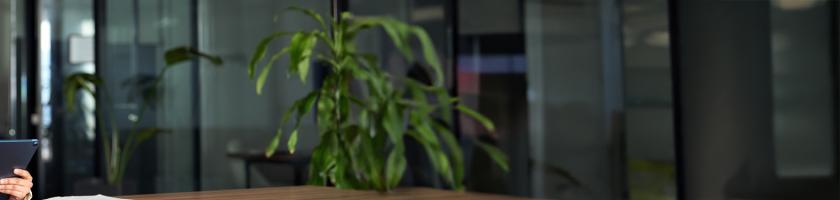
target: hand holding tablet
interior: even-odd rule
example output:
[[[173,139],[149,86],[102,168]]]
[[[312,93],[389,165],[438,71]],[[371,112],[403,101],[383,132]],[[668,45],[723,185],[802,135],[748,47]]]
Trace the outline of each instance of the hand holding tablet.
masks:
[[[29,197],[33,183],[32,181],[33,179],[31,175],[28,171],[20,169],[15,169],[14,173],[18,177],[0,179],[0,193],[8,195],[10,200],[25,200]]]
[[[0,200],[25,200],[31,198],[30,193],[33,183],[31,174],[25,170],[28,164],[33,156],[39,145],[38,140],[0,140]]]

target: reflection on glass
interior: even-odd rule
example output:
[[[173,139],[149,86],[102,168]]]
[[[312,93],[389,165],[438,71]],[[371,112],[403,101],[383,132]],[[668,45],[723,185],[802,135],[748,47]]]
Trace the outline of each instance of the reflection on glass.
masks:
[[[466,141],[464,148],[467,152],[467,188],[474,191],[522,196],[530,196],[531,178],[530,167],[532,160],[529,153],[527,90],[524,34],[522,28],[521,1],[484,1],[468,0],[457,2],[458,18],[453,25],[459,29],[456,36],[457,48],[454,55],[457,60],[455,74],[457,95],[461,98],[461,103],[477,109],[496,123],[496,130],[492,132],[487,131],[474,121],[464,116],[459,117],[460,131],[464,138],[478,138],[479,141],[498,146],[509,158],[510,170],[506,172],[492,165],[490,158],[476,147],[472,141]]]
[[[832,176],[835,168],[834,144],[836,120],[834,116],[835,110],[830,109],[835,103],[832,96],[835,86],[832,79],[837,77],[833,74],[832,58],[834,60],[831,49],[837,44],[827,42],[838,35],[831,35],[832,21],[831,4],[823,1],[802,1],[776,0],[771,8],[770,14],[772,41],[773,113],[774,151],[777,176],[782,178],[821,177]]]
[[[263,37],[278,31],[293,31],[318,27],[318,23],[302,13],[285,11],[287,7],[296,6],[311,9],[325,16],[329,16],[329,1],[287,1],[265,0],[232,1],[227,0],[199,0],[198,27],[198,45],[202,50],[220,55],[225,60],[225,65],[219,68],[207,67],[203,62],[198,72],[198,82],[193,86],[198,92],[197,100],[190,103],[197,103],[200,122],[200,157],[201,190],[208,190],[243,187],[248,186],[257,187],[269,185],[294,185],[292,174],[305,172],[291,170],[288,165],[272,164],[246,166],[242,158],[233,155],[255,155],[260,156],[277,129],[278,121],[283,113],[294,101],[306,95],[314,85],[315,78],[304,84],[294,79],[287,79],[283,71],[287,68],[288,60],[282,59],[277,62],[268,80],[262,94],[258,96],[254,89],[254,82],[248,79],[245,68],[256,46]],[[313,118],[307,118],[302,121],[298,146],[295,156],[306,157],[319,139]],[[288,44],[288,38],[276,40],[270,48],[278,48]]]
[[[637,200],[657,200],[676,199],[676,166],[674,145],[673,106],[672,101],[670,52],[667,1],[655,0],[631,0],[623,2],[623,34],[625,93],[625,139],[626,179],[630,199]]]
[[[0,97],[5,97],[12,94],[12,81],[10,81],[12,69],[15,65],[14,56],[13,57],[14,51],[13,37],[15,33],[14,24],[13,25],[15,19],[13,11],[14,1],[12,0],[8,0],[0,2],[0,20],[0,34]],[[12,128],[11,125],[12,110],[11,97],[9,98],[0,98],[0,139],[12,138],[14,135],[9,134],[8,130]]]
[[[530,0],[525,2],[525,29],[528,94],[530,155],[533,163],[531,167],[533,195],[537,197],[565,199],[611,199],[620,197],[623,189],[621,177],[623,168],[619,158],[622,151],[619,147],[622,130],[623,95],[621,60],[620,28],[617,21],[616,1],[582,1],[571,4],[550,1]]]

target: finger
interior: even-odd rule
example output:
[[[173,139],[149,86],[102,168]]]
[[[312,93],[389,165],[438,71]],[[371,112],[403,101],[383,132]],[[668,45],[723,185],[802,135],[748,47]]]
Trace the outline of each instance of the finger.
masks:
[[[13,173],[19,176],[24,179],[28,180],[32,180],[33,178],[30,173],[26,170],[20,169],[15,169]]]
[[[0,185],[0,190],[10,190],[8,191],[14,190],[15,185],[7,184],[2,184],[4,185]]]
[[[16,185],[0,185],[0,190],[15,191],[16,187],[19,187]]]
[[[23,184],[27,182],[32,182],[30,181],[18,178],[7,178],[5,179],[0,180],[0,185],[19,185]]]
[[[11,179],[11,183],[15,185],[30,186],[32,185],[32,181],[24,179],[20,179],[14,178],[15,179]]]
[[[21,199],[25,198],[28,194],[28,191],[24,192],[25,191],[14,191],[16,192],[12,192],[15,194],[11,196],[14,196],[16,198]]]
[[[33,187],[35,185],[30,181],[29,181],[21,179],[2,179],[4,180],[0,180],[0,189],[3,189],[11,187],[18,186],[25,188],[27,191]]]
[[[17,183],[18,182],[16,178],[6,178],[1,180],[0,181],[0,185],[13,185]]]
[[[32,188],[26,185],[0,185],[0,190],[20,191],[25,191],[27,192]]]
[[[4,186],[2,187],[4,188],[0,189],[0,193],[7,194],[13,196],[13,197],[22,198],[28,195],[28,189],[26,189],[20,186]]]

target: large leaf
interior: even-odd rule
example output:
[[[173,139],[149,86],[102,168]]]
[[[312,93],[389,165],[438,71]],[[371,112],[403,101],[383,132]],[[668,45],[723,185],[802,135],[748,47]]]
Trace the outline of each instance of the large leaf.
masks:
[[[218,56],[211,55],[201,52],[194,48],[190,47],[176,47],[165,52],[165,62],[167,66],[171,66],[179,63],[191,60],[197,57],[204,58],[208,60],[215,65],[219,65],[223,64],[223,60]]]
[[[79,83],[76,82],[71,80],[65,80],[64,84],[63,93],[63,94],[65,98],[65,103],[64,101],[65,106],[69,112],[73,112],[75,110],[75,106],[76,92],[80,89],[79,87]]]
[[[360,111],[358,117],[358,125],[364,129],[368,129],[370,124],[370,112],[366,109],[364,109]]]
[[[350,98],[348,98],[349,91],[346,91],[341,93],[340,97],[338,102],[339,102],[338,106],[339,106],[338,110],[340,114],[339,117],[340,122],[343,123],[347,121],[350,117],[349,115],[351,114],[350,107]]]
[[[275,32],[265,37],[260,41],[255,49],[255,52],[253,53],[248,66],[248,72],[249,78],[253,78],[255,74],[256,70],[256,66],[265,56],[268,49],[269,45],[274,39],[291,34],[287,32]]]
[[[449,150],[450,156],[453,172],[454,185],[452,186],[457,190],[463,190],[464,167],[464,163],[463,152],[461,148],[460,144],[453,134],[447,128],[440,124],[436,124],[435,127],[441,137]]]
[[[402,178],[403,174],[405,173],[406,167],[406,161],[402,144],[398,144],[390,153],[387,160],[386,170],[387,182],[388,188],[393,188],[397,186]]]
[[[332,158],[329,154],[329,149],[326,142],[322,142],[314,148],[312,154],[310,164],[309,175],[309,179],[308,184],[313,185],[324,186],[327,184],[328,180],[327,174],[325,172],[329,167],[329,162]]]
[[[440,109],[440,114],[442,117],[444,123],[448,123],[452,121],[452,113],[453,113],[451,108],[452,103],[457,100],[456,98],[452,98],[449,94],[449,92],[444,88],[440,87],[435,90],[435,91],[437,99],[437,104],[439,105]]]
[[[431,145],[427,143],[424,147],[425,147],[427,155],[433,166],[438,173],[438,174],[442,176],[447,183],[454,185],[454,180],[452,175],[451,166],[447,157],[445,153],[441,150],[439,145]]]
[[[280,123],[282,125],[287,123],[292,114],[296,114],[296,126],[299,126],[300,120],[312,110],[318,101],[318,96],[320,91],[312,91],[306,96],[293,102],[290,108],[288,108],[282,117]]]
[[[435,158],[439,160],[439,165],[437,170],[447,183],[451,185],[455,185],[455,184],[451,167],[453,167],[452,166],[449,161],[448,156],[439,148],[437,148],[436,153],[437,158]]]
[[[345,21],[349,21],[350,22],[347,27],[345,31],[345,38],[352,39],[358,32],[372,28],[377,26],[381,24],[380,20],[374,20],[374,18],[367,18],[365,17],[356,19],[351,15],[347,17]]]
[[[320,98],[317,102],[317,122],[319,129],[322,132],[332,126],[332,123],[335,116],[333,108],[335,107],[335,102],[330,98]],[[326,93],[323,95],[327,95]]]
[[[444,75],[441,64],[439,60],[432,41],[427,32],[423,29],[415,26],[412,30],[420,42],[422,49],[423,53],[427,63],[432,66],[432,68],[435,72],[436,77],[435,82],[435,86],[443,86]]]
[[[289,74],[298,74],[302,82],[305,83],[307,77],[311,62],[312,53],[317,43],[317,38],[316,36],[317,32],[309,33],[299,32],[294,34],[291,40],[290,46],[290,63]]]
[[[427,96],[423,89],[422,83],[410,78],[408,78],[407,80],[406,78],[406,83],[409,87],[412,96],[414,101],[418,104],[421,104],[419,105],[415,105],[413,106],[419,107],[425,112],[429,112],[431,107],[428,103]]]
[[[294,154],[298,140],[298,130],[296,129],[294,130],[293,130],[287,143],[289,152],[290,154]]]
[[[448,159],[446,154],[444,153],[439,144],[436,145],[431,143],[430,141],[422,137],[418,132],[414,131],[409,131],[409,135],[421,144],[425,151],[429,160],[437,173],[443,177],[446,182],[452,185],[456,185],[452,173],[451,166]]]
[[[297,108],[298,110],[297,121],[300,121],[302,117],[309,113],[309,112],[313,110],[319,96],[319,91],[315,91],[311,92],[305,97],[300,100],[300,104],[301,106]]]
[[[275,135],[270,142],[267,148],[266,147],[265,155],[266,157],[270,157],[274,155],[275,154],[277,149],[279,146],[280,141],[282,137],[282,130],[280,129],[278,129],[275,134]]]
[[[358,178],[356,172],[353,168],[352,160],[347,156],[339,156],[334,160],[336,161],[333,177],[334,183],[336,188],[343,189],[366,189],[367,185],[362,183]]]
[[[411,34],[412,29],[410,25],[404,23],[389,17],[361,17],[352,21],[352,23],[348,29],[349,32],[354,33],[358,31],[377,26],[382,27],[386,34],[397,48],[409,62],[413,62],[414,60],[413,52],[409,42],[409,37]]]
[[[410,62],[414,62],[414,55],[412,50],[408,39],[410,29],[408,25],[404,23],[388,18],[380,18],[377,19],[387,34],[391,39],[395,46],[402,52],[404,57]]]
[[[403,123],[402,118],[398,109],[396,103],[390,102],[392,103],[387,103],[382,121],[382,125],[386,132],[388,133],[389,137],[393,143],[402,143],[403,133],[402,125]]]
[[[440,143],[432,128],[428,122],[428,116],[416,116],[415,119],[418,118],[422,118],[420,122],[412,122],[412,125],[417,132],[420,137],[430,145],[437,146],[441,145],[440,144]],[[411,113],[415,115],[420,113]]]
[[[507,157],[502,151],[495,147],[486,143],[478,142],[477,145],[478,146],[488,154],[496,163],[498,165],[505,171],[509,171],[508,161]]]
[[[75,101],[77,94],[77,90],[82,90],[91,94],[91,95],[95,95],[95,87],[101,84],[102,80],[97,76],[93,74],[87,73],[77,73],[69,76],[63,82],[64,86],[63,90],[63,94],[65,98],[65,102],[64,103],[67,108],[67,110],[72,112],[75,108]]]
[[[313,109],[317,101],[318,95],[318,91],[314,91],[309,93],[306,97],[300,99],[294,102],[292,106],[286,111],[281,119],[280,125],[286,124],[292,113],[296,113],[296,121],[294,129],[291,134],[289,140],[287,141],[287,145],[289,152],[293,154],[295,150],[297,144],[298,136],[298,131],[300,126],[300,122],[303,116],[304,116]],[[266,154],[269,155],[274,153],[278,147],[281,133],[279,128],[275,138],[273,139],[266,151]]]
[[[384,180],[380,173],[382,169],[382,162],[377,155],[372,138],[369,134],[360,134],[360,154],[364,156],[362,156],[362,160],[366,165],[367,169],[366,172],[370,177],[372,186],[376,188],[383,188],[387,185]]]
[[[491,120],[483,115],[475,111],[470,108],[463,105],[459,105],[455,108],[462,113],[474,119],[484,126],[487,129],[491,132],[495,132],[495,127]]]
[[[283,48],[282,50],[275,53],[272,56],[269,60],[262,68],[256,82],[256,90],[258,95],[261,94],[264,87],[269,74],[270,74],[270,71],[274,65],[274,63],[278,60],[289,51],[289,50],[288,46],[287,48]]]

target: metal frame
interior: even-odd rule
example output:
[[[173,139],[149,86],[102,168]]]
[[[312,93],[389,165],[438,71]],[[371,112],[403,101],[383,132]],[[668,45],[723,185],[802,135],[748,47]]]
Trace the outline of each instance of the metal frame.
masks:
[[[685,165],[685,161],[682,148],[683,147],[682,118],[682,102],[680,85],[680,62],[681,62],[679,49],[680,45],[679,40],[680,34],[678,20],[679,22],[678,11],[678,5],[679,1],[668,1],[668,15],[669,21],[668,23],[670,39],[671,80],[672,84],[671,91],[672,98],[674,142],[674,148],[676,160],[676,185],[677,199],[686,199],[685,192],[685,175],[684,171]]]
[[[36,127],[30,120],[29,116],[32,116],[37,107],[37,101],[33,101],[37,94],[37,90],[33,89],[37,82],[36,78],[38,73],[37,67],[32,67],[38,65],[38,53],[37,44],[39,37],[37,24],[38,20],[38,6],[41,0],[13,0],[23,4],[13,9],[23,8],[18,12],[22,13],[23,18],[16,21],[23,23],[17,24],[20,38],[18,38],[19,57],[16,68],[18,68],[16,75],[18,78],[15,87],[21,87],[17,92],[19,99],[16,108],[16,124],[14,124],[20,134],[18,137],[29,139],[37,139]],[[36,179],[37,187],[33,187],[33,194],[35,194],[35,199],[43,199],[43,194],[46,189],[46,180],[42,179],[44,172],[44,166],[40,160],[36,158],[36,162],[30,165],[30,169]],[[23,79],[19,77],[27,77],[29,78]],[[23,91],[24,85],[27,89]]]
[[[202,188],[202,173],[201,162],[202,158],[201,127],[201,95],[200,84],[201,80],[199,66],[201,61],[195,60],[191,61],[193,66],[191,72],[193,77],[192,82],[192,96],[193,100],[192,109],[193,121],[192,119],[193,149],[193,189],[199,192]],[[192,37],[191,40],[191,46],[200,49],[200,43],[198,38],[199,30],[198,0],[190,0],[191,30]]]
[[[840,37],[840,12],[840,4],[836,1],[829,1],[828,3],[830,15],[829,22],[831,24],[830,31],[830,44],[829,55],[834,56],[831,60],[832,72],[833,76],[831,81],[834,93],[832,95],[834,110],[832,117],[835,123],[833,124],[834,134],[833,142],[834,146],[834,180],[835,184],[840,184],[840,158],[837,157],[840,156]],[[840,188],[837,188],[837,193],[840,194]]]
[[[106,17],[104,12],[107,7],[107,1],[103,0],[93,0],[93,11],[94,29],[96,32],[94,35],[94,60],[95,72],[99,73],[104,65],[102,58],[103,53],[100,48],[105,44],[104,34],[100,34],[99,30],[106,29]],[[103,150],[101,145],[95,145],[94,160],[94,175],[105,177],[105,173],[100,163],[103,163],[102,156],[102,152]],[[94,139],[94,144],[101,144],[102,142],[101,124],[97,123],[94,131],[96,136]],[[99,93],[95,93],[94,99],[98,100],[100,96]]]

